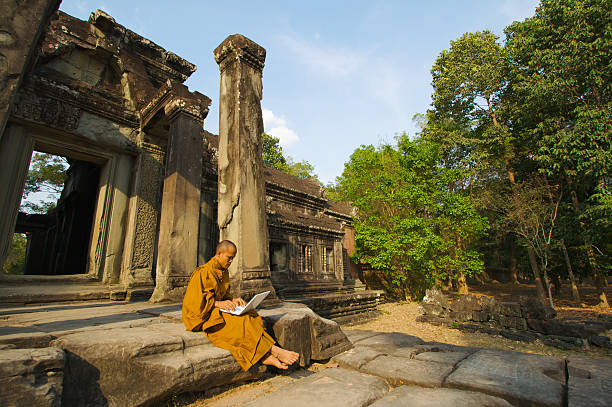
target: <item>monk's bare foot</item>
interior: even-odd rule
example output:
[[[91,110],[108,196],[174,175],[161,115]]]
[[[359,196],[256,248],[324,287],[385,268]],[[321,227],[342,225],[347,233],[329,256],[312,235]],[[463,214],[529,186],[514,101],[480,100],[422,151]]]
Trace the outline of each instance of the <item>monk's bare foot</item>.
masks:
[[[263,359],[262,362],[264,365],[268,365],[277,367],[277,368],[285,370],[288,369],[288,365],[282,362],[276,357],[272,354],[268,352],[268,356]]]
[[[273,346],[271,350],[271,354],[275,356],[278,360],[287,365],[290,365],[294,363],[299,359],[300,355],[297,353],[292,351],[286,350],[276,346]]]

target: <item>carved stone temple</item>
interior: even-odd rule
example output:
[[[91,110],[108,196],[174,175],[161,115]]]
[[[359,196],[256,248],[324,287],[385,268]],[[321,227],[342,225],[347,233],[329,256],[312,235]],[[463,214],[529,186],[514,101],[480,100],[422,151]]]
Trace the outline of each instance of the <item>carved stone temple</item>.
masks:
[[[263,165],[261,157],[262,111],[262,75],[266,53],[262,47],[241,35],[231,35],[212,53],[220,69],[219,136],[204,130],[211,98],[182,84],[197,68],[193,64],[117,23],[113,18],[98,9],[85,22],[57,10],[60,2],[38,0],[0,12],[0,194],[0,265],[6,260],[15,232],[27,235],[28,242],[24,275],[0,274],[0,288],[11,288],[12,296],[0,297],[0,302],[29,302],[62,301],[86,298],[124,300],[149,297],[152,302],[180,301],[193,268],[210,258],[219,239],[232,239],[240,249],[230,271],[233,290],[247,297],[264,290],[272,290],[272,300],[302,301],[326,317],[341,318],[370,312],[379,300],[379,293],[355,289],[359,268],[348,259],[354,245],[351,205],[325,200],[322,188],[314,181],[302,180]],[[41,215],[19,211],[24,185],[33,151],[65,156],[69,165],[66,182],[56,207]],[[33,298],[21,293],[34,286],[53,287],[59,294]]]

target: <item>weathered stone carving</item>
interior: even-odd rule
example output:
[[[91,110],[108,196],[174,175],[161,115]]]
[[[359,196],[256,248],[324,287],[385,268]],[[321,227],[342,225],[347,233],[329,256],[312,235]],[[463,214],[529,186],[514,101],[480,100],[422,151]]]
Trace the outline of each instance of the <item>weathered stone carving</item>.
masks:
[[[75,131],[78,127],[80,118],[82,113],[82,109],[72,105],[64,103],[56,99],[47,97],[35,97],[31,95],[20,93],[16,99],[11,112],[13,116],[27,120],[41,123],[60,129],[70,131]]]
[[[1,139],[10,112],[13,98],[36,50],[36,45],[51,15],[59,6],[60,0],[33,0],[17,5],[11,1],[0,1],[0,137]]]
[[[163,178],[163,168],[164,152],[158,147],[149,143],[143,142],[141,146],[143,152],[137,165],[140,176],[138,182],[136,194],[137,199],[136,220],[133,250],[130,268],[134,269],[144,269],[151,270],[157,226],[160,208],[161,183]]]
[[[275,291],[270,281],[265,194],[265,185],[262,172],[261,145],[261,135],[263,131],[263,120],[260,102],[262,97],[262,83],[261,78],[265,57],[265,50],[254,42],[240,35],[232,35],[214,50],[214,55],[221,72],[220,99],[218,197],[218,221],[221,239],[230,239],[238,245],[238,254],[230,268],[230,278],[234,294],[248,295],[265,290]]]

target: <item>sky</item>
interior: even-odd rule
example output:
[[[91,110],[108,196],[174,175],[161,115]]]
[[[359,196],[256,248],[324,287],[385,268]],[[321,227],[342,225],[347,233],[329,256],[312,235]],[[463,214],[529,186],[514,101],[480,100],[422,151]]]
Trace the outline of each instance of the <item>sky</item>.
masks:
[[[412,136],[417,131],[412,119],[415,114],[425,112],[431,104],[431,68],[437,56],[464,33],[488,29],[503,38],[503,29],[511,23],[533,16],[538,0],[448,0],[426,1],[400,0],[306,1],[234,1],[86,0],[63,0],[59,9],[85,21],[95,9],[103,9],[119,23],[196,65],[198,70],[184,83],[193,91],[198,91],[212,98],[210,113],[203,123],[206,130],[218,134],[219,70],[211,52],[228,36],[238,32],[266,48],[267,53],[263,76],[263,94],[262,105],[265,131],[279,138],[285,154],[297,161],[306,160],[312,164],[320,180],[326,184],[341,174],[352,152],[359,146],[393,141],[394,136],[405,132]]]

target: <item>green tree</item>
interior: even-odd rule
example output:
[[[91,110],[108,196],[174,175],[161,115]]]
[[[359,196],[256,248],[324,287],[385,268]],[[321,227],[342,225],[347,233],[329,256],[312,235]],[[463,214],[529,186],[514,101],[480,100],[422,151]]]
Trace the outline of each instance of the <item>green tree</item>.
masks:
[[[280,146],[279,139],[275,137],[264,132],[262,135],[262,156],[264,165],[284,171],[287,165],[286,157],[284,157],[282,147]]]
[[[609,0],[543,0],[533,17],[509,26],[506,30],[508,48],[511,59],[511,89],[521,103],[515,121],[521,132],[538,142],[535,157],[542,171],[549,177],[560,178],[567,185],[569,202],[574,210],[567,216],[573,216],[578,224],[590,273],[594,276],[598,284],[600,305],[609,307],[604,288],[605,276],[610,268],[610,237],[612,233],[612,208],[610,204],[612,171],[612,85],[610,65],[612,58],[612,11]]]
[[[2,271],[7,274],[23,274],[25,267],[25,260],[27,244],[27,237],[23,234],[15,233],[9,250],[5,262],[2,267]]]
[[[35,213],[44,213],[55,206],[57,199],[63,188],[66,177],[66,173],[68,166],[67,159],[63,157],[46,153],[34,152],[29,170],[24,187],[22,209]],[[38,202],[31,202],[27,200],[30,195],[37,192],[43,192],[47,193],[47,200],[42,200]]]
[[[338,180],[343,197],[351,201],[358,210],[354,223],[356,231],[356,247],[355,260],[368,264],[380,272],[384,280],[406,297],[419,298],[424,294],[424,290],[440,279],[455,278],[461,273],[472,275],[482,270],[482,262],[476,252],[466,248],[461,242],[483,233],[486,226],[486,220],[479,216],[465,195],[451,192],[449,186],[465,175],[460,170],[443,168],[438,165],[438,146],[426,140],[410,141],[405,134],[397,139],[397,147],[386,144],[379,147],[363,146],[355,150]]]
[[[506,49],[498,42],[498,37],[489,31],[467,33],[451,43],[450,49],[442,51],[432,68],[432,108],[427,113],[427,122],[423,129],[423,137],[441,144],[444,165],[449,168],[462,168],[469,172],[468,185],[471,196],[475,187],[496,192],[493,196],[500,203],[507,201],[516,189],[517,169],[526,167],[525,161],[530,162],[529,143],[515,135],[512,123],[513,104],[508,103],[508,61]],[[517,263],[514,237],[501,239],[510,243],[510,268],[516,282]],[[544,300],[545,292],[536,262],[530,262],[540,298]],[[527,246],[530,258],[535,256],[531,247]],[[504,235],[509,232],[502,228],[496,234]],[[501,226],[500,222],[493,222],[492,227]],[[482,207],[483,212],[487,211],[487,207]]]
[[[318,180],[318,176],[314,173],[314,166],[306,160],[298,161],[297,162],[290,156],[285,157],[283,153],[282,147],[278,138],[264,132],[262,135],[262,156],[264,165],[280,170],[290,175],[292,175],[302,179],[313,179]]]

